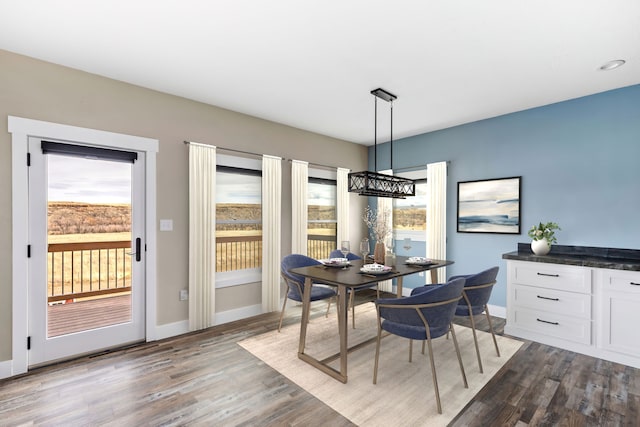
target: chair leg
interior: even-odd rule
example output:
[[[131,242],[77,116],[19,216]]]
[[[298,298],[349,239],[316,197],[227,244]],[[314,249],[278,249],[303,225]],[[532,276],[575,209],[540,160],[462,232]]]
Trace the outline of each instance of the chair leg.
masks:
[[[378,366],[380,347],[381,337],[381,333],[382,331],[380,327],[378,327],[378,331],[376,343],[375,360],[374,365],[373,384],[377,384],[377,376]]]
[[[425,352],[425,341],[423,341],[422,344],[422,353],[424,356]]]
[[[331,306],[331,302],[333,298],[333,297],[329,298],[328,299],[328,303],[327,310],[325,316],[327,319],[328,317],[329,311]]]
[[[451,332],[458,359],[463,381],[465,388],[468,388],[468,384],[461,357],[459,347],[455,333],[455,331],[452,323],[451,323],[449,328]]]
[[[413,341],[411,338],[409,341],[409,363],[413,362],[412,361],[412,345]]]
[[[430,339],[426,339],[427,343],[429,352],[429,357],[432,375],[432,377],[437,405],[438,414],[442,414],[441,402],[440,398],[438,385],[435,367],[433,355],[433,351],[431,341]]]
[[[480,373],[483,373],[483,368],[481,360],[479,348],[476,331],[474,317],[471,311],[471,309],[469,309],[469,315],[472,328],[472,330],[474,341]]]
[[[281,328],[286,305],[287,301],[288,298],[285,296],[281,312],[278,329],[278,332],[280,332]]]
[[[489,311],[487,305],[485,304],[484,308],[486,317],[489,325],[490,332],[491,332],[495,347],[496,351],[498,357],[500,357],[500,354],[497,342],[493,328],[491,320]]]

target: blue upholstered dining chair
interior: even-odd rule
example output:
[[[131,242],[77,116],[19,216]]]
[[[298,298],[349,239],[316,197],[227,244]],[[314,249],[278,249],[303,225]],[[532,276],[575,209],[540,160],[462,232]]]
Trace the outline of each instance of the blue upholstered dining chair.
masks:
[[[348,288],[349,296],[349,306],[352,312],[352,328],[355,329],[355,310],[354,297],[356,290],[368,289],[372,288],[376,288],[377,298],[380,298],[380,292],[378,287],[378,283],[373,283],[356,289],[352,288]],[[330,258],[343,258],[344,256],[340,250],[336,249],[329,254]],[[355,254],[349,252],[346,257],[349,261],[354,260],[361,260],[362,258]]]
[[[451,280],[445,284],[431,285],[411,296],[403,298],[376,299],[376,306],[378,317],[378,329],[373,378],[373,383],[376,384],[381,339],[383,330],[410,340],[409,351],[409,363],[412,359],[412,346],[413,340],[427,341],[429,356],[438,412],[442,413],[440,398],[434,361],[433,357],[432,340],[451,332],[465,388],[469,388],[468,385],[455,333],[452,323],[458,302],[461,297],[465,279],[459,279]]]
[[[500,354],[492,324],[490,315],[487,304],[489,300],[500,267],[496,266],[475,274],[451,276],[450,281],[459,278],[465,278],[465,285],[463,289],[462,297],[459,302],[456,309],[455,315],[460,316],[469,317],[472,329],[479,367],[480,373],[484,372],[481,360],[477,337],[474,316],[485,313],[498,358]]]
[[[290,269],[321,264],[319,261],[301,254],[291,254],[284,257],[281,262],[281,274],[288,288],[287,296],[284,300],[280,317],[278,330],[280,332],[287,299],[291,299],[298,302],[302,302],[302,298],[305,284],[305,277],[288,272]],[[329,298],[326,316],[328,314],[332,298],[336,296],[336,292],[332,288],[320,285],[312,286],[310,298],[311,302]]]

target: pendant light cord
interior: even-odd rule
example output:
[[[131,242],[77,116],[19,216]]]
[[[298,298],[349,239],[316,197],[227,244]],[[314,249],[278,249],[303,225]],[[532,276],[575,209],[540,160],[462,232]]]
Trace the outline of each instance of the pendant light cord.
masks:
[[[393,100],[390,102],[391,106],[390,131],[390,168],[393,174]]]
[[[377,162],[377,101],[378,97],[374,96],[374,171],[378,173]]]

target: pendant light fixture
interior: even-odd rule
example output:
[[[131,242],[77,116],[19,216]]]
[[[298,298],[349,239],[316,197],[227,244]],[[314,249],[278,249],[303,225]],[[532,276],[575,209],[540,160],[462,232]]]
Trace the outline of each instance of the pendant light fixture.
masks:
[[[393,102],[397,97],[384,89],[380,88],[370,91],[375,98],[374,111],[374,171],[353,172],[348,174],[348,192],[355,192],[363,196],[371,196],[395,198],[404,198],[415,195],[415,182],[412,180],[379,173],[377,171],[377,103],[379,98],[390,103],[391,108],[390,111],[391,122],[390,131],[390,162],[391,170],[393,167]]]

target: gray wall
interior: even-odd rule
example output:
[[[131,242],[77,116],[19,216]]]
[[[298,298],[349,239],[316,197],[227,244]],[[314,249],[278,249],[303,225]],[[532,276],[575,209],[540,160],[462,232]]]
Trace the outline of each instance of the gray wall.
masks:
[[[449,161],[447,205],[447,257],[456,263],[447,270],[450,275],[469,273],[496,265],[501,267],[497,286],[493,291],[491,303],[504,307],[506,302],[506,264],[501,258],[503,253],[516,250],[517,242],[531,242],[526,232],[534,223],[551,221],[558,222],[562,229],[557,235],[558,244],[640,249],[640,84],[629,87],[403,139],[394,142],[393,168],[406,168],[438,161]],[[456,228],[457,182],[522,175],[521,210],[522,233],[518,235],[457,233]],[[388,143],[378,150],[379,166],[388,167]]]
[[[289,127],[211,106],[52,64],[0,50],[0,234],[4,242],[0,250],[0,361],[9,360],[11,356],[12,307],[11,258],[11,147],[6,119],[8,115],[159,139],[160,143],[157,168],[157,218],[173,218],[174,232],[158,232],[157,324],[162,325],[185,320],[188,316],[188,304],[178,300],[179,290],[188,287],[188,152],[183,140],[189,140],[229,148],[309,161],[315,163],[361,170],[366,169],[367,155],[366,147]],[[218,312],[260,303],[260,284],[221,289],[217,295],[216,308]],[[282,250],[285,255],[290,249],[290,230],[291,214],[289,162],[283,162],[283,217]],[[359,241],[364,232],[358,217],[367,200],[351,195],[352,242]]]

